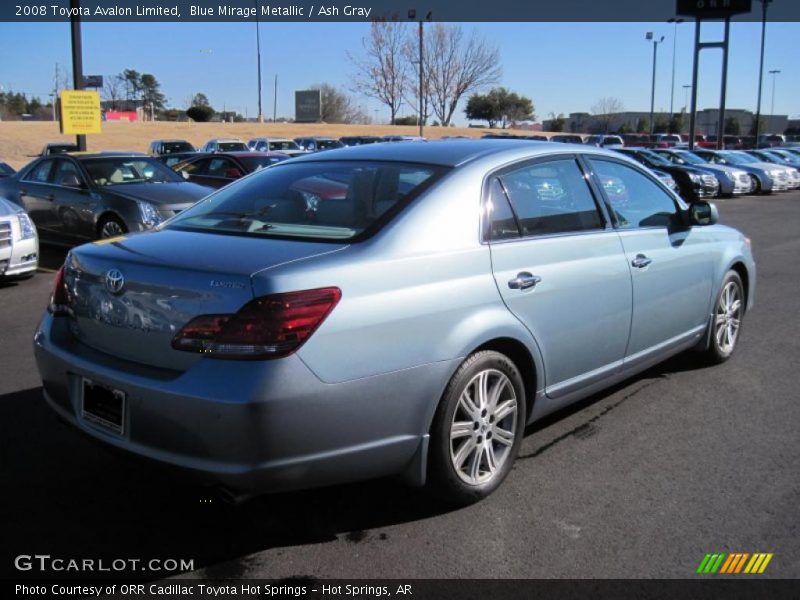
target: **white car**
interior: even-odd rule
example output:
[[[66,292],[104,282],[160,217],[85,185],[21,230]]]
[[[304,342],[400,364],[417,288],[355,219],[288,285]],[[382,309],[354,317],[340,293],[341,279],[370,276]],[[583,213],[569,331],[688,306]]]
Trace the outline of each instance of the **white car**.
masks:
[[[0,197],[0,280],[16,278],[27,278],[34,274],[38,266],[39,243],[36,228],[27,213],[20,207]]]

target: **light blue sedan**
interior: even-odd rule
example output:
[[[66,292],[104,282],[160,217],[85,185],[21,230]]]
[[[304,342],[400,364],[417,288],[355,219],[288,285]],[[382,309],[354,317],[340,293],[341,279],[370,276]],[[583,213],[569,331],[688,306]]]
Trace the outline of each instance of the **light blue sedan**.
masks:
[[[225,187],[151,231],[74,248],[58,275],[49,308],[35,334],[34,345],[46,400],[59,415],[101,442],[192,471],[237,499],[259,492],[304,488],[392,475],[431,488],[457,504],[477,501],[495,490],[512,468],[527,424],[684,350],[696,349],[707,362],[723,362],[735,352],[744,313],[752,307],[756,274],[748,238],[718,223],[715,207],[703,201],[688,207],[649,171],[622,155],[594,147],[500,140],[461,140],[412,144],[376,144],[318,153],[275,165]]]

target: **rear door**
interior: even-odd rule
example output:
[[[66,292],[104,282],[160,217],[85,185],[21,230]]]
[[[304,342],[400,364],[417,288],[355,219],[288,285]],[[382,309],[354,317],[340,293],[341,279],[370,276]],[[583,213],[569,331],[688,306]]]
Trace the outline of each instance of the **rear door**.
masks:
[[[490,178],[484,236],[489,241],[496,284],[507,307],[530,330],[538,345],[544,362],[546,391],[549,396],[558,397],[602,379],[621,367],[629,334],[631,314],[631,279],[620,240],[587,182],[587,178],[573,155],[559,158],[533,161],[503,169]]]
[[[682,224],[678,206],[672,196],[652,177],[636,167],[609,157],[592,157],[587,161],[601,186],[612,216],[615,220],[630,270],[633,284],[633,317],[626,361],[646,360],[651,356],[696,336],[707,325],[712,289],[712,259],[703,236]]]
[[[52,217],[56,232],[61,236],[73,239],[95,239],[94,218],[96,201],[93,201],[85,178],[77,164],[70,158],[58,158],[56,162],[53,176],[54,198],[51,205]]]

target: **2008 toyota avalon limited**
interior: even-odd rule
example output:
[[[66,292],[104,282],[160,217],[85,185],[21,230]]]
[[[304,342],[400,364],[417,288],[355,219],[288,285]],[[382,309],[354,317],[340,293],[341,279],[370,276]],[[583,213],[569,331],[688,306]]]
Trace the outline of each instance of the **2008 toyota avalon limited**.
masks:
[[[756,272],[747,237],[718,223],[714,206],[700,201],[688,207],[645,168],[618,154],[600,149],[527,142],[458,140],[425,144],[375,144],[309,155],[257,172],[215,193],[150,232],[74,248],[58,275],[49,308],[35,335],[35,352],[48,404],[76,427],[111,445],[197,472],[236,494],[310,487],[396,474],[431,487],[456,502],[469,503],[490,494],[510,472],[527,423],[692,347],[715,363],[729,358],[735,349],[744,313],[752,306]]]

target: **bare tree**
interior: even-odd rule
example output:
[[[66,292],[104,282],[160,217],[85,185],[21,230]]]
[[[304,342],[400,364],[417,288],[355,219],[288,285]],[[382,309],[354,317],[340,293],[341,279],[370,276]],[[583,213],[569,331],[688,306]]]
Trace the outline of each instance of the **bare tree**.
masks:
[[[327,83],[312,85],[311,90],[320,90],[321,94],[321,121],[328,123],[356,123],[361,121],[360,109],[354,102],[350,95],[343,91]]]
[[[490,44],[474,31],[467,38],[459,25],[447,25],[439,23],[430,28],[430,33],[426,37],[425,72],[430,79],[432,110],[443,126],[449,125],[460,101],[465,95],[499,81],[502,71],[497,47]]]
[[[364,57],[349,57],[357,69],[354,78],[354,88],[365,95],[377,99],[390,109],[392,125],[404,100],[404,96],[409,80],[409,64],[403,54],[403,49],[405,42],[405,25],[397,22],[379,21],[372,23],[369,36],[362,39]]]
[[[603,133],[608,133],[610,125],[616,114],[621,113],[624,109],[623,103],[619,98],[613,97],[602,97],[591,108],[592,113],[596,118],[598,123],[601,125]]]
[[[117,75],[109,75],[104,78],[103,95],[105,100],[109,102],[111,110],[117,110],[119,101],[123,100],[125,83],[121,76]]]

